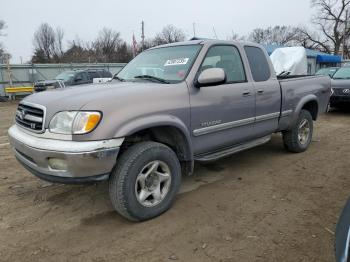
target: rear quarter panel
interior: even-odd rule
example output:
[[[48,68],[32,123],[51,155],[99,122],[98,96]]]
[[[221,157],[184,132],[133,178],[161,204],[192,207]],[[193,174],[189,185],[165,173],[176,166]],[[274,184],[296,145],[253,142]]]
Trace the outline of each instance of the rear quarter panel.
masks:
[[[285,114],[282,113],[279,126],[279,130],[287,130],[291,128],[297,120],[298,117],[301,110],[305,104],[311,101],[316,101],[318,105],[318,114],[325,113],[328,105],[331,92],[331,79],[327,76],[307,76],[309,77],[292,78],[290,79],[280,80],[281,91],[282,101],[281,108],[281,112],[285,112]]]

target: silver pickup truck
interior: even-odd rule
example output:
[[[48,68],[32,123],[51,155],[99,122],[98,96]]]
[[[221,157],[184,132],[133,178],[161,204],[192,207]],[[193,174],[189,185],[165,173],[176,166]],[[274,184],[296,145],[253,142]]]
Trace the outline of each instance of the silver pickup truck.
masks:
[[[246,149],[261,145],[269,141],[273,133],[282,132],[285,149],[294,152],[303,152],[309,147],[313,132],[313,121],[326,110],[331,93],[329,77],[316,76],[277,78],[268,55],[260,45],[246,42],[195,40],[156,47],[141,53],[121,70],[110,83],[46,91],[28,96],[19,103],[14,125],[8,131],[15,154],[20,163],[36,176],[45,180],[62,183],[79,183],[109,180],[109,192],[112,205],[122,216],[135,221],[147,220],[163,213],[171,206],[179,189],[182,175],[192,174],[195,161],[212,161]]]

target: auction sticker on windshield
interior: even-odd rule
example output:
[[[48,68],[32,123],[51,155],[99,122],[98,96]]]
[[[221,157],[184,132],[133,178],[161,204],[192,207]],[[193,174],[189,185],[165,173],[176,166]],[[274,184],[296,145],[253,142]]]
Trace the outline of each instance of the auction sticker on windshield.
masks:
[[[167,60],[164,65],[165,66],[183,65],[187,64],[187,63],[189,60],[189,58],[179,58],[175,59]]]

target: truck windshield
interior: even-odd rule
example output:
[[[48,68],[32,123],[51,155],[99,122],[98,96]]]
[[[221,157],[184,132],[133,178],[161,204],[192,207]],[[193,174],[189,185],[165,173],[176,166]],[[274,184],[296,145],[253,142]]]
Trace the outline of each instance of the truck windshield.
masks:
[[[152,49],[145,51],[137,56],[120,71],[115,78],[122,81],[142,81],[146,80],[159,82],[162,83],[174,83],[182,81],[187,75],[202,45],[186,45],[184,46],[176,46]]]
[[[343,67],[345,68],[341,68],[333,75],[333,79],[350,79],[350,67]]]

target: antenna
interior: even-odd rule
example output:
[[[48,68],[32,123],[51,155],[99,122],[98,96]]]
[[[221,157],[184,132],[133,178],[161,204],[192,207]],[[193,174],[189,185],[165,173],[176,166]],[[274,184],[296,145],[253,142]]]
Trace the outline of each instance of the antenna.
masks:
[[[193,23],[193,36],[195,39],[196,35],[196,25],[197,24]]]
[[[215,39],[218,39],[214,26],[213,27],[213,31]]]

